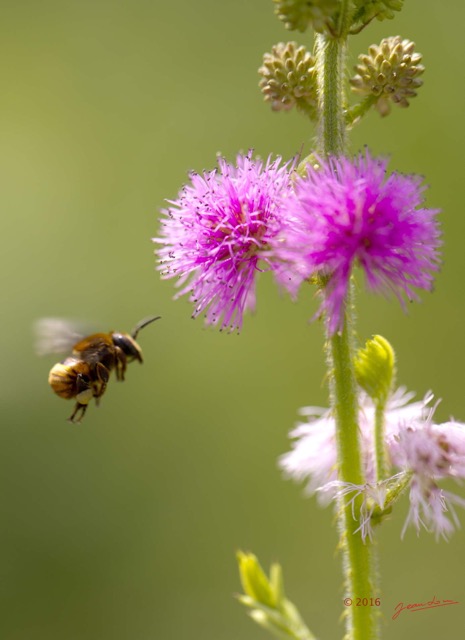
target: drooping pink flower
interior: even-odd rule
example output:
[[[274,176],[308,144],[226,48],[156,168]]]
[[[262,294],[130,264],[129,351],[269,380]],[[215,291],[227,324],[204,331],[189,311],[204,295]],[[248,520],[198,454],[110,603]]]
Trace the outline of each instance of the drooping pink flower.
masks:
[[[327,279],[319,314],[326,313],[330,334],[341,329],[343,321],[343,307],[353,267],[357,265],[363,269],[368,288],[376,292],[393,293],[404,305],[403,298],[417,299],[415,288],[430,290],[433,283],[433,272],[438,271],[440,236],[437,218],[438,210],[424,208],[422,178],[412,175],[386,174],[387,159],[375,159],[368,152],[353,159],[333,157],[314,166],[308,165],[307,175],[296,180],[294,197],[288,202],[285,225],[282,232],[273,242],[275,252],[287,266],[280,273],[280,281],[294,295],[303,280],[318,273]]]
[[[454,508],[454,504],[465,507],[465,500],[450,492],[440,489],[437,482],[442,479],[450,478],[455,479],[465,479],[465,424],[450,422],[438,425],[433,423],[433,408],[425,421],[405,426],[396,434],[390,434],[388,445],[393,464],[412,474],[409,497],[410,501],[410,510],[401,535],[411,523],[418,531],[422,525],[428,530],[434,532],[437,539],[441,536],[446,537],[459,523]],[[448,512],[452,517],[452,521],[446,516]]]
[[[363,538],[371,536],[371,516],[375,507],[383,511],[389,491],[400,485],[409,488],[410,509],[402,533],[410,523],[419,531],[422,526],[435,533],[436,537],[445,537],[459,524],[453,505],[465,507],[465,499],[439,487],[438,482],[445,479],[465,480],[465,424],[452,421],[440,425],[433,422],[434,408],[428,407],[433,395],[427,394],[422,402],[410,402],[413,395],[400,388],[389,400],[385,414],[385,440],[388,455],[394,470],[392,476],[377,482],[375,475],[375,462],[376,456],[374,439],[375,417],[375,404],[363,391],[360,395],[359,421],[362,461],[366,484],[358,485],[341,481],[338,477],[336,436],[336,427],[334,418],[329,410],[311,408],[301,411],[310,419],[301,423],[290,434],[294,439],[292,450],[281,457],[279,463],[286,476],[298,481],[307,480],[307,493],[317,492],[321,502],[325,504],[332,499],[352,494],[352,501],[359,495],[364,496],[360,513],[353,515],[360,520],[360,531]]]
[[[298,481],[307,480],[306,493],[312,494],[328,483],[338,480],[336,433],[336,424],[332,410],[315,407],[304,407],[299,413],[307,419],[301,422],[289,433],[293,441],[291,451],[281,456],[279,464],[286,476]],[[410,402],[415,395],[400,387],[389,399],[385,415],[385,429],[386,437],[393,438],[402,426],[424,420],[429,411],[428,405],[432,397],[429,393],[422,401]],[[375,405],[372,399],[364,392],[360,392],[358,421],[360,429],[361,446],[363,469],[366,480],[370,483],[375,482],[375,445],[374,441]],[[324,504],[328,499],[328,492],[318,493],[319,498]]]
[[[269,252],[269,242],[281,228],[282,204],[290,192],[289,164],[282,164],[279,157],[272,161],[270,157],[266,162],[252,158],[251,151],[246,155],[238,155],[235,167],[221,158],[217,161],[220,169],[200,174],[190,173],[190,183],[184,186],[175,200],[169,201],[170,207],[163,210],[161,235],[153,241],[161,246],[157,253],[160,259],[160,269],[164,278],[179,277],[177,297],[190,293],[190,300],[195,303],[194,318],[205,311],[207,324],[220,324],[222,329],[241,329],[244,310],[253,310],[255,306],[255,282],[257,272],[274,267]]]

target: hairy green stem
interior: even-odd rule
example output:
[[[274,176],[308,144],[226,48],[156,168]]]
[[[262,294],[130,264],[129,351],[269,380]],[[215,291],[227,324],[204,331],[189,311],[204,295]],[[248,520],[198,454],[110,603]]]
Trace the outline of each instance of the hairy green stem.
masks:
[[[375,444],[376,466],[376,481],[381,481],[387,479],[389,472],[389,467],[386,453],[385,434],[385,403],[376,403],[375,416]]]
[[[357,104],[346,110],[345,117],[347,126],[351,128],[366,114],[377,101],[377,97],[373,95],[369,95]]]
[[[353,364],[353,355],[354,351],[352,337],[350,292],[347,297],[345,319],[343,330],[339,333],[335,333],[330,339],[329,344],[332,369],[332,406],[335,413],[337,425],[338,463],[340,479],[356,484],[364,484],[359,436],[357,390]]]
[[[344,96],[343,85],[343,71],[345,67],[345,57],[346,43],[329,37],[323,34],[315,34],[315,50],[319,107],[318,151],[324,155],[330,154],[335,155],[343,154],[346,146],[346,131],[345,118],[343,112],[343,100]]]
[[[329,338],[329,358],[332,371],[332,406],[335,414],[339,477],[340,481],[361,485],[365,482],[359,436],[357,392],[353,363],[352,318],[351,292],[347,295],[345,319],[343,330]],[[376,591],[374,548],[369,539],[363,540],[359,528],[359,520],[353,517],[360,512],[362,497],[358,495],[353,504],[349,495],[340,500],[338,516],[343,562],[345,597],[352,599],[352,605],[345,611],[347,629],[345,638],[349,640],[376,640],[378,634],[375,608],[356,606],[358,598],[374,598],[379,596]]]
[[[343,329],[328,338],[328,355],[330,371],[332,404],[336,422],[339,480],[360,485],[365,483],[359,437],[357,390],[354,369],[354,348],[352,342],[352,320],[354,313],[350,291],[345,302],[345,313]],[[359,513],[362,497],[358,497],[353,505],[350,494],[341,500],[339,511],[339,524],[343,562],[345,597],[352,599],[352,605],[345,608],[346,640],[376,640],[378,634],[374,607],[356,606],[357,598],[371,598],[379,596],[375,592],[375,578],[373,548],[368,540],[364,542],[360,533],[358,520],[354,519],[353,513]],[[322,34],[316,34],[315,49],[319,97],[318,152],[323,156],[340,155],[346,152],[345,80],[345,65],[347,45],[346,35],[349,29],[348,2],[342,0],[339,30],[340,37],[335,38]]]

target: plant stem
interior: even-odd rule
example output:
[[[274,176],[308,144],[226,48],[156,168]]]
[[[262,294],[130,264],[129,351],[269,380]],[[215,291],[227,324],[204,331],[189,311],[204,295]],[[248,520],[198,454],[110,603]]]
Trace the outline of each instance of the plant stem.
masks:
[[[368,112],[375,103],[377,99],[376,96],[371,95],[366,97],[359,103],[348,109],[345,114],[346,122],[347,126],[350,128]]]
[[[353,364],[352,327],[351,323],[352,307],[350,300],[352,292],[350,291],[346,300],[346,310],[344,328],[340,334],[336,333],[329,340],[329,354],[332,371],[332,406],[335,414],[339,477],[340,481],[361,485],[365,484],[359,438],[357,392]],[[373,598],[378,596],[375,592],[374,561],[374,549],[369,540],[363,541],[359,528],[359,521],[353,518],[353,513],[359,513],[362,501],[361,495],[352,503],[349,495],[339,501],[339,529],[341,533],[341,550],[343,558],[345,597],[351,598],[352,604],[346,611],[346,638],[352,640],[374,640],[378,637],[375,608],[356,606],[357,598]]]
[[[375,444],[376,466],[376,481],[381,481],[386,479],[388,475],[388,463],[386,454],[385,433],[385,404],[377,402],[375,412]]]
[[[318,151],[324,155],[339,155],[344,153],[346,145],[346,132],[345,119],[343,113],[343,72],[345,64],[345,56],[346,42],[330,38],[322,34],[315,34],[315,50],[319,103],[319,112]]]
[[[352,329],[350,319],[350,290],[346,303],[346,310],[344,327],[341,333],[334,334],[330,339],[330,352],[332,368],[332,406],[336,416],[337,428],[338,458],[340,479],[357,484],[363,484],[365,480],[362,467],[359,437],[357,391],[353,363]]]
[[[332,405],[335,417],[339,476],[340,481],[361,485],[365,482],[359,436],[357,391],[354,369],[354,353],[352,341],[352,319],[354,314],[351,289],[345,302],[345,314],[343,330],[328,338],[328,354],[331,384]],[[340,155],[346,152],[346,123],[344,111],[345,103],[345,64],[347,44],[346,35],[350,25],[349,2],[342,0],[339,29],[340,36],[336,38],[323,34],[315,34],[315,52],[318,78],[319,104],[318,152],[323,156]],[[351,514],[359,512],[362,496],[349,505],[350,495],[340,500],[339,523],[343,561],[345,596],[352,599],[352,605],[346,608],[346,639],[351,640],[376,640],[378,636],[374,607],[356,606],[357,598],[377,597],[374,591],[373,547],[369,542],[364,543],[358,529],[359,523]]]

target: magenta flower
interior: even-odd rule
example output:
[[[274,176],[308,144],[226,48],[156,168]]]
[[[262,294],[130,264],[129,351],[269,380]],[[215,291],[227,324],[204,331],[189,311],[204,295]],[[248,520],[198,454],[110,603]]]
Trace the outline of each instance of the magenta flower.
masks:
[[[345,158],[331,158],[316,168],[309,165],[306,177],[297,180],[295,194],[288,204],[286,222],[282,233],[274,244],[275,252],[288,265],[280,274],[280,280],[294,295],[303,280],[317,273],[328,278],[318,315],[326,312],[330,334],[341,329],[343,322],[343,306],[352,269],[356,264],[362,267],[369,289],[377,292],[394,293],[403,305],[403,295],[410,299],[417,299],[414,287],[431,290],[433,281],[432,272],[438,270],[439,229],[436,216],[439,211],[422,207],[424,189],[419,176],[407,176],[396,173],[386,176],[387,159],[373,159],[368,152],[352,160]]]
[[[268,250],[270,240],[280,231],[282,202],[290,192],[289,164],[281,165],[281,158],[264,163],[260,160],[253,160],[250,152],[246,155],[238,155],[236,167],[222,159],[218,160],[219,170],[190,175],[190,184],[185,185],[177,197],[163,213],[161,236],[153,241],[163,246],[157,252],[160,258],[160,269],[164,278],[179,277],[177,297],[190,292],[190,300],[195,303],[194,318],[206,310],[206,323],[211,324],[221,323],[221,328],[240,329],[244,311],[255,308],[255,277],[257,272],[274,267]]]

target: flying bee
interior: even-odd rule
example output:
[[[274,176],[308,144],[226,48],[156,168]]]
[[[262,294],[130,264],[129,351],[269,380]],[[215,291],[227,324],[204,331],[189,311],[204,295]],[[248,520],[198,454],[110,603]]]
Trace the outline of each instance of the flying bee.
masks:
[[[37,351],[42,354],[62,350],[67,341],[71,343],[72,353],[64,360],[54,365],[50,371],[48,381],[53,391],[62,398],[76,400],[75,409],[67,421],[78,424],[84,416],[90,401],[94,398],[97,405],[105,392],[112,370],[115,370],[117,380],[124,381],[128,362],[136,361],[143,363],[142,352],[136,340],[139,331],[161,317],[155,316],[140,321],[130,334],[121,332],[96,333],[83,337],[74,331],[70,324],[60,319],[42,319],[37,325],[38,342]]]

